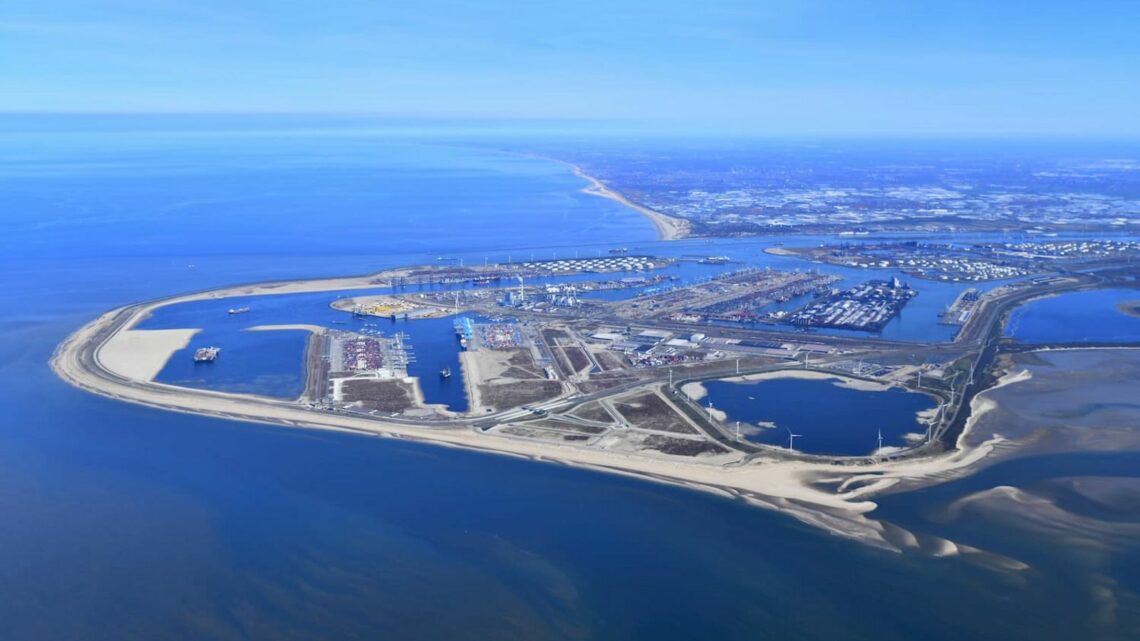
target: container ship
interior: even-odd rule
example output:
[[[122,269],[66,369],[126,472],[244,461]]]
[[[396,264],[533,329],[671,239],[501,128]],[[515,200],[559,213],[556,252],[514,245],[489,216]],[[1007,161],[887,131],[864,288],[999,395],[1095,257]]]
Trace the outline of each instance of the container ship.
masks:
[[[194,363],[205,363],[214,362],[217,358],[221,348],[210,346],[197,349],[194,354]]]

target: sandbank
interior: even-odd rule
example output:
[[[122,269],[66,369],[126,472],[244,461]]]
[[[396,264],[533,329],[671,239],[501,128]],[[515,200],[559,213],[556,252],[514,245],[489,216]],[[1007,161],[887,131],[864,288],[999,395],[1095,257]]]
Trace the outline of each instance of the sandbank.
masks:
[[[162,329],[160,330],[125,330],[117,332],[96,352],[95,357],[103,367],[122,377],[143,382],[152,381],[164,367],[174,352],[185,348],[200,329]]]
[[[1123,314],[1136,318],[1140,318],[1140,300],[1127,300],[1119,302],[1116,306],[1116,309]]]
[[[863,391],[885,391],[891,389],[891,385],[865,379],[848,377],[840,373],[823,372],[814,370],[792,369],[786,369],[720,379],[726,382],[741,384],[776,379],[824,380],[832,382],[838,386]]]
[[[681,390],[691,401],[699,401],[706,397],[708,393],[707,389],[701,382],[695,381],[684,384],[681,388]]]

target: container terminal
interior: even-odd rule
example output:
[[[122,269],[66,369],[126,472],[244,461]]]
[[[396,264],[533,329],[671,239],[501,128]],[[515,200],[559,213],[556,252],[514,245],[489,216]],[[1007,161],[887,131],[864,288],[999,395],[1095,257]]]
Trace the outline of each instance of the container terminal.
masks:
[[[889,281],[874,280],[824,297],[805,306],[789,316],[788,321],[796,326],[844,329],[875,332],[881,331],[918,293],[896,278]]]
[[[572,307],[549,303],[503,307],[506,288],[488,289],[461,306],[457,337],[469,345],[458,357],[460,369],[451,373],[466,390],[467,407],[453,411],[424,400],[424,382],[406,375],[411,348],[399,335],[383,336],[359,322],[355,331],[315,330],[306,358],[311,365],[304,395],[293,400],[157,385],[116,356],[139,339],[131,327],[160,307],[184,302],[180,297],[116,309],[81,329],[61,347],[52,364],[59,374],[85,388],[147,404],[291,425],[321,425],[507,452],[523,451],[551,461],[550,445],[569,446],[553,452],[556,459],[645,471],[653,460],[662,464],[653,475],[697,479],[709,469],[726,474],[725,486],[758,491],[749,474],[733,475],[728,469],[788,460],[817,464],[831,476],[840,464],[860,469],[941,452],[957,443],[975,394],[993,385],[1011,348],[1002,336],[1010,310],[1028,301],[1063,292],[1131,286],[1140,281],[1134,265],[1114,265],[1089,273],[1060,272],[1005,285],[986,293],[951,341],[931,343],[895,341],[876,336],[775,331],[762,325],[705,323],[699,327],[672,317],[671,305],[683,311],[686,303],[676,298],[580,302]],[[802,377],[857,379],[880,388],[901,388],[931,396],[937,405],[925,416],[926,432],[905,446],[880,453],[869,436],[865,455],[810,454],[741,437],[724,412],[702,401],[702,381]],[[838,293],[806,292],[804,308],[826,316],[826,307],[865,308],[872,316],[856,315],[858,323],[867,327],[898,311],[915,293],[899,281],[871,281]],[[756,289],[774,291],[818,274],[765,270],[675,287],[710,304]],[[368,289],[412,268],[328,282],[329,299],[348,288]],[[254,287],[255,294],[282,294],[280,282]],[[169,352],[150,350],[150,359],[169,359]],[[211,346],[198,352],[214,359],[220,349]],[[431,385],[455,385],[439,381],[433,370]],[[304,292],[323,291],[306,282]],[[251,288],[244,287],[235,295],[250,296]],[[823,322],[850,322],[838,316]]]

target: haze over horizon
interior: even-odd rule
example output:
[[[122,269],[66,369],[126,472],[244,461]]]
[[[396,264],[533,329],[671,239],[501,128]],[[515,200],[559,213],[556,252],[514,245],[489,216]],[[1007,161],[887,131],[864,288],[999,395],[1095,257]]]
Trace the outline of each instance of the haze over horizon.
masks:
[[[1140,136],[1135,107],[1140,96],[1134,70],[1140,67],[1140,45],[1130,33],[1140,18],[1140,7],[1131,3],[962,3],[933,7],[904,3],[782,2],[724,2],[698,11],[678,2],[577,3],[572,6],[531,6],[505,2],[384,5],[353,0],[319,8],[294,0],[239,6],[212,0],[187,5],[171,2],[61,0],[47,3],[16,0],[0,8],[0,112],[354,113],[404,117],[638,122],[649,125],[777,135]]]

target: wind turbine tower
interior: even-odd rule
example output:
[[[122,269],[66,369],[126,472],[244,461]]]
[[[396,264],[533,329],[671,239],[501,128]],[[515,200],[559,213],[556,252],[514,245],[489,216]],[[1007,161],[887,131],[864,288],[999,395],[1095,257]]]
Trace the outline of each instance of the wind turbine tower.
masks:
[[[798,437],[802,437],[802,435],[796,434],[791,432],[790,429],[786,428],[788,432],[789,436],[789,443],[788,450],[795,452],[794,445],[794,439]]]

